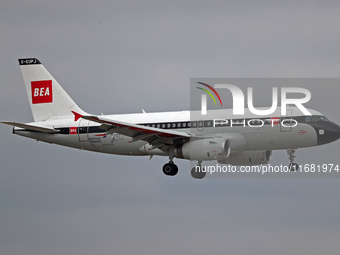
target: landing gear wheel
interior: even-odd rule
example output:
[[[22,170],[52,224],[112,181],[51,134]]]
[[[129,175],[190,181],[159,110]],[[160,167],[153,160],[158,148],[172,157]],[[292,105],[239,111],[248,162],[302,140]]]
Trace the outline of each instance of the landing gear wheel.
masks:
[[[172,176],[176,175],[178,173],[178,169],[177,165],[176,165],[173,163],[168,163],[164,165],[163,168],[163,172],[165,175]]]
[[[204,171],[204,167],[202,166],[195,166],[197,167],[193,167],[191,171],[191,174],[194,179],[202,179],[206,176],[206,172]]]
[[[298,171],[299,167],[297,163],[290,163],[289,166],[290,171]]]
[[[289,167],[290,171],[298,171],[299,167],[297,163],[294,163],[296,149],[289,149],[288,148],[287,153],[289,157],[289,159],[291,163],[290,162]]]

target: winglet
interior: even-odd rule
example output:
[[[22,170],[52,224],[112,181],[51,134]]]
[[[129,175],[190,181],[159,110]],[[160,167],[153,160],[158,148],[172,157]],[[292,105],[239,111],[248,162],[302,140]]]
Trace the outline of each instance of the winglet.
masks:
[[[80,118],[84,116],[76,112],[72,111],[72,112],[75,116],[75,121],[76,121]]]

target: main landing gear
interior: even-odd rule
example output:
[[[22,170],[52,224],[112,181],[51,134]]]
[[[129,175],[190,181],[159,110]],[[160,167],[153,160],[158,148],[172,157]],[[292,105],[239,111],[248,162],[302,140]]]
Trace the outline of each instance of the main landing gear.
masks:
[[[173,157],[170,157],[169,163],[166,163],[163,167],[163,173],[166,175],[171,176],[175,176],[178,172],[178,167],[173,161]],[[206,176],[206,172],[205,171],[204,166],[201,165],[202,161],[199,161],[197,166],[193,167],[191,171],[191,174],[194,179],[202,179]]]
[[[165,164],[163,167],[163,173],[166,175],[171,176],[175,176],[178,172],[178,166],[173,162],[174,154],[173,150],[170,150],[169,153],[169,163]]]
[[[167,162],[163,167],[163,173],[166,175],[171,176],[175,176],[178,172],[178,167],[171,159],[168,164]],[[206,176],[206,172],[205,171],[204,166],[201,165],[201,162],[199,162],[197,166],[193,167],[191,171],[191,174],[194,179],[202,179]]]
[[[191,170],[191,174],[194,179],[202,179],[206,176],[206,172],[204,168],[205,167],[201,165],[202,161],[198,161],[198,165],[192,168]]]
[[[175,156],[172,149],[169,152],[169,163],[166,163],[163,167],[163,173],[166,175],[171,176],[175,176],[178,172],[178,167],[173,161],[173,159]],[[202,164],[202,161],[198,161],[198,165],[192,168],[191,173],[192,177],[196,179],[202,179],[206,176],[206,172],[204,166],[200,165]]]
[[[290,171],[298,171],[299,167],[297,163],[294,163],[294,159],[296,156],[294,154],[296,150],[297,149],[289,149],[288,148],[287,153],[289,157],[289,159],[291,163],[290,162],[289,167]]]
[[[171,160],[170,159],[169,163],[165,164],[163,167],[163,173],[166,175],[171,176],[175,176],[178,172],[178,166]]]

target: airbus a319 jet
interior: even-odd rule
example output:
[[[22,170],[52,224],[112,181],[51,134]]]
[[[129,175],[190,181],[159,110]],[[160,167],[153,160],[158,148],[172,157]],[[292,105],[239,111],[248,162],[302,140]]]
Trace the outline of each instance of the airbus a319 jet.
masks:
[[[168,156],[170,161],[163,166],[164,175],[173,176],[177,174],[178,168],[173,159],[178,158],[197,161],[199,166],[205,161],[217,160],[220,164],[243,165],[254,165],[265,164],[270,161],[272,150],[287,150],[290,161],[289,166],[291,170],[297,170],[298,166],[294,161],[296,149],[321,145],[332,142],[340,138],[340,127],[327,119],[324,115],[317,111],[308,109],[312,116],[306,116],[296,107],[287,108],[291,115],[287,116],[281,115],[280,106],[270,115],[263,118],[256,116],[246,109],[242,120],[238,117],[233,116],[231,109],[209,110],[209,114],[205,115],[199,120],[190,120],[190,111],[163,112],[105,115],[91,115],[82,110],[71,98],[41,63],[37,58],[26,58],[19,61],[31,109],[33,114],[34,122],[27,123],[7,122],[1,122],[13,126],[13,133],[22,136],[49,143],[97,152],[122,155],[139,156]],[[205,175],[205,171],[197,172],[194,167],[191,172],[194,177],[200,179]],[[281,125],[281,121],[288,119],[295,122],[295,126]],[[261,122],[261,126],[254,127],[257,122]]]

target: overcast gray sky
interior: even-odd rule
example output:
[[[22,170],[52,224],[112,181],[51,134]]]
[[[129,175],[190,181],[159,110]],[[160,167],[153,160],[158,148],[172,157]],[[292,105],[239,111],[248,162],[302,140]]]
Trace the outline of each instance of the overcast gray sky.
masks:
[[[176,160],[181,170],[175,178],[165,177],[161,169],[167,158],[129,157],[99,154],[46,144],[12,135],[10,126],[0,125],[0,254],[12,255],[107,254],[307,254],[338,254],[340,247],[339,197],[340,193],[339,179],[209,179],[199,181],[191,179],[187,162]],[[189,78],[199,77],[339,77],[340,67],[340,5],[335,1],[108,1],[80,1],[2,0],[0,4],[0,75],[0,120],[26,122],[33,121],[17,60],[18,58],[35,57],[39,59],[79,105],[86,111],[92,113],[124,113],[141,112],[142,108],[149,112],[189,109]],[[300,149],[297,153],[297,161],[324,163],[338,161],[339,141],[319,148]],[[318,95],[313,95],[313,105],[320,105],[321,111],[336,122],[340,123],[338,100],[339,87],[321,89]],[[273,152],[273,164],[288,164],[288,159],[285,152]]]

